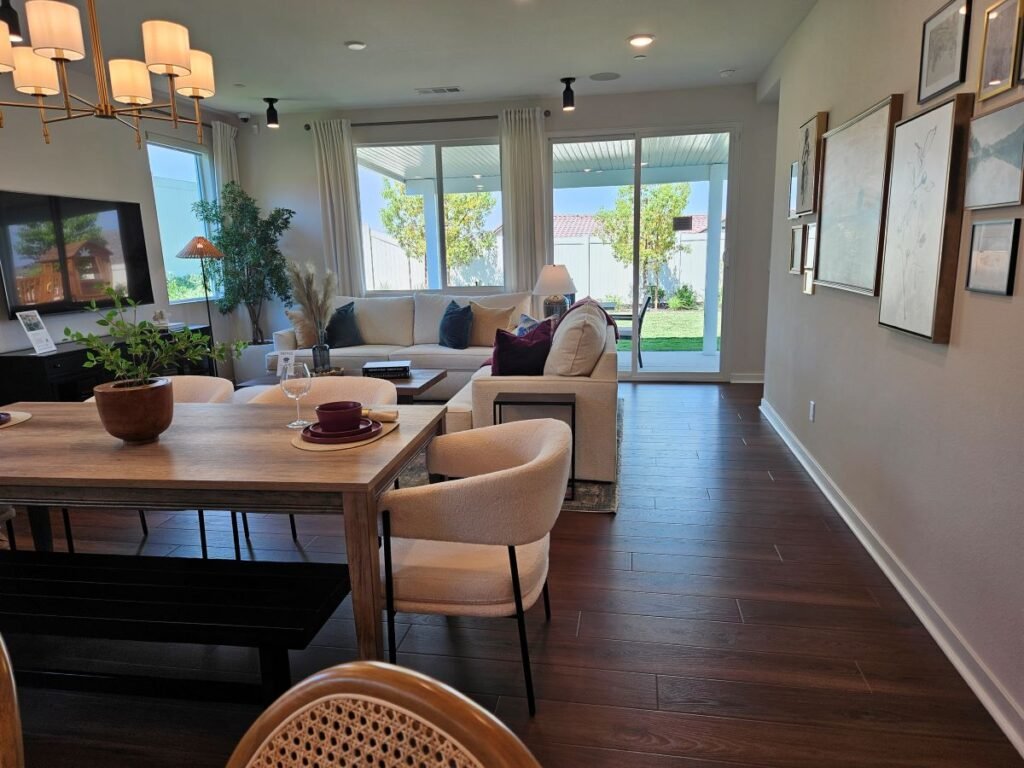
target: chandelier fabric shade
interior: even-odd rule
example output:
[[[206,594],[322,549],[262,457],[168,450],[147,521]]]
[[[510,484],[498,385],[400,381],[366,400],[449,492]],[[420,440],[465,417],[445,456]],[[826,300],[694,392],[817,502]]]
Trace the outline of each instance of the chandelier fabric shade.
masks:
[[[15,66],[13,48],[10,39],[10,34],[8,25],[4,22],[0,21],[0,73],[12,72]]]
[[[153,97],[149,70],[144,62],[130,59],[110,59],[109,64],[111,91],[113,99],[119,103],[142,106],[152,103]]]
[[[33,49],[27,46],[13,47],[14,61],[13,79],[15,88],[19,93],[35,96],[52,96],[60,93],[59,79],[56,65],[54,61],[36,54]]]
[[[192,49],[190,53],[190,74],[177,78],[175,85],[178,94],[193,98],[212,98],[216,93],[212,57],[208,52]]]
[[[85,47],[79,9],[71,4],[54,0],[28,0],[25,5],[30,40],[33,49],[37,55],[53,60],[76,61],[85,58]]]
[[[178,77],[190,74],[190,58],[189,33],[187,28],[177,23],[159,20],[144,21],[142,27],[145,61],[150,71],[155,74]]]

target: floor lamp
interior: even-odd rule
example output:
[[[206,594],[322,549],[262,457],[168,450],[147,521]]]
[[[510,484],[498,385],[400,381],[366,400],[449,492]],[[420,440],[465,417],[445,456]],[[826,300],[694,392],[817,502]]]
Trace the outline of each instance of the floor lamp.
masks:
[[[210,336],[210,343],[212,348],[214,338],[212,316],[210,304],[206,263],[207,259],[219,260],[224,258],[224,254],[212,243],[206,237],[196,236],[191,239],[181,251],[177,254],[177,258],[186,259],[196,259],[200,261]],[[216,361],[213,357],[209,358],[211,367],[215,376],[219,374]]]

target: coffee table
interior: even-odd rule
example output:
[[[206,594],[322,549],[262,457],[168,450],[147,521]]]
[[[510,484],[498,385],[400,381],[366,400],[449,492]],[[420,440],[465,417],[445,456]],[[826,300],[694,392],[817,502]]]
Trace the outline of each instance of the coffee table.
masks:
[[[447,376],[447,369],[411,369],[411,377],[399,379],[388,379],[396,386],[399,404],[412,404],[415,397],[426,391]],[[240,389],[248,386],[275,385],[280,381],[276,375],[268,374],[268,375],[244,381],[235,386]]]

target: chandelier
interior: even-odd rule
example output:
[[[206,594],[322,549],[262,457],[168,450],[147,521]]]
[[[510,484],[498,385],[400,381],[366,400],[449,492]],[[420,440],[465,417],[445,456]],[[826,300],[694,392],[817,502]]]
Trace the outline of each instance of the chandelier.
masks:
[[[97,98],[95,103],[69,91],[67,63],[84,59],[86,52],[79,9],[72,4],[55,0],[28,0],[25,4],[29,44],[12,46],[12,38],[20,40],[20,29],[11,30],[8,23],[0,19],[0,73],[11,72],[15,91],[35,98],[30,102],[0,101],[0,107],[30,108],[39,111],[44,142],[50,144],[49,124],[87,117],[115,120],[134,130],[137,148],[142,146],[140,124],[142,119],[172,122],[175,128],[180,124],[196,125],[198,142],[203,140],[200,101],[215,94],[212,56],[208,53],[190,48],[188,28],[170,21],[154,20],[142,22],[144,61],[129,59],[104,59],[94,0],[87,0],[89,35]],[[167,77],[168,103],[154,104],[150,75]],[[175,94],[194,99],[195,117],[189,119],[178,114]],[[58,104],[47,101],[57,95],[63,102]],[[3,125],[3,114],[0,110],[0,129]]]

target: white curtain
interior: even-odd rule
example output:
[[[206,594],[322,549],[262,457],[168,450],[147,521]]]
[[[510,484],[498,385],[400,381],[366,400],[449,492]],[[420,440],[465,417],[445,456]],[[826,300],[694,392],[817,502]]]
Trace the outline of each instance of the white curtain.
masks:
[[[550,158],[545,133],[543,113],[541,109],[505,109],[499,115],[502,175],[503,225],[506,283],[513,289],[519,291],[532,291],[543,265],[551,261]]]
[[[233,181],[239,182],[239,175],[236,145],[237,127],[218,121],[212,121],[212,156],[217,195],[226,183]]]
[[[325,260],[326,266],[336,272],[339,295],[360,296],[364,294],[362,249],[359,216],[355,153],[351,135],[351,126],[348,120],[337,119],[312,122],[315,145],[318,185],[320,197]]]

